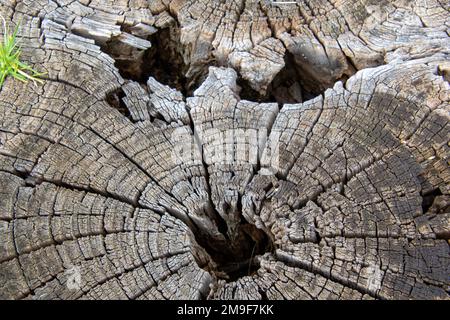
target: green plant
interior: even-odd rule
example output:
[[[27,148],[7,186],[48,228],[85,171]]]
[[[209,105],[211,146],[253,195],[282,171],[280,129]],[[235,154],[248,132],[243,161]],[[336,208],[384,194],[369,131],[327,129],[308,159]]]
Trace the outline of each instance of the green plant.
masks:
[[[18,43],[18,38],[17,36],[19,28],[19,23],[11,34],[5,20],[2,16],[4,31],[3,40],[0,44],[0,89],[8,76],[11,76],[25,83],[31,80],[36,84],[36,82],[43,83],[43,81],[37,78],[45,74],[36,71],[28,65],[20,61],[21,49]]]

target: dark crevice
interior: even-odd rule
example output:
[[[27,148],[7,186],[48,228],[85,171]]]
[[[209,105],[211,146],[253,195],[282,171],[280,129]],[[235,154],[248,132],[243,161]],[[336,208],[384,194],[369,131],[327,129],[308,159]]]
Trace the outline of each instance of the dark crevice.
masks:
[[[126,95],[122,89],[120,88],[108,93],[106,96],[106,101],[112,108],[117,109],[117,110],[131,121],[133,121],[130,112],[128,108],[124,102],[123,99]]]
[[[265,301],[269,300],[266,292],[261,289],[258,290],[258,291],[261,297],[262,302],[263,301]]]
[[[144,57],[146,72],[146,76],[152,76],[159,82],[177,90],[182,93],[184,97],[193,96],[193,92],[201,85],[208,76],[209,66],[216,65],[216,61],[212,58],[207,61],[203,61],[191,62],[192,58],[186,47],[181,44],[180,37],[180,28],[176,22],[172,26],[159,30],[149,38],[152,46],[146,53]]]
[[[208,166],[205,161],[205,157],[202,156],[202,165],[204,169],[204,174],[206,185],[207,192],[208,196],[208,203],[206,209],[205,209],[207,214],[215,223],[217,227],[219,232],[228,240],[228,236],[227,235],[228,231],[228,227],[226,222],[220,215],[215,208],[213,203],[211,199],[211,194],[210,177],[208,169]],[[189,118],[189,124],[192,133],[194,137],[194,140],[199,150],[202,150],[202,144],[194,123],[191,113],[188,108],[187,111]]]
[[[136,200],[127,198],[117,194],[113,194],[106,191],[103,191],[89,186],[85,187],[73,184],[59,180],[45,179],[47,178],[32,175],[32,173],[27,171],[21,171],[15,170],[14,172],[6,171],[17,176],[21,178],[25,181],[25,185],[29,187],[36,187],[44,183],[49,183],[59,187],[74,191],[97,194],[102,196],[106,198],[110,198],[116,200],[120,202],[126,203],[136,208],[144,209],[148,209],[148,207],[138,204]]]
[[[213,214],[213,219],[215,222],[217,226],[219,231],[224,237],[227,241],[229,241],[228,230],[228,226],[225,220],[216,212],[217,213]],[[213,208],[213,204],[212,201],[210,201],[210,204]]]
[[[314,98],[323,93],[328,88],[320,85],[311,85],[310,80],[301,69],[301,68],[295,61],[294,56],[290,53],[285,54],[285,66],[275,77],[268,87],[265,94],[262,94],[251,87],[250,83],[241,77],[238,80],[238,84],[241,89],[240,95],[241,99],[266,103],[275,102],[282,105],[287,104],[301,103]]]
[[[196,240],[200,246],[204,248],[214,262],[216,266],[215,270],[207,270],[214,274],[217,278],[226,280],[227,282],[234,281],[242,277],[253,275],[260,267],[257,257],[273,250],[273,245],[269,237],[261,230],[252,224],[242,221],[238,228],[237,235],[234,239],[219,240],[211,239],[210,236],[200,232],[196,234]]]
[[[125,79],[135,81],[145,85],[150,77],[154,77],[159,82],[181,92],[185,97],[192,96],[193,92],[207,77],[209,64],[204,64],[194,72],[190,71],[190,66],[185,63],[184,53],[184,48],[180,43],[180,29],[175,22],[172,26],[157,30],[154,34],[142,38],[151,42],[151,47],[146,50],[139,49],[128,46],[119,41],[119,38],[113,38],[105,44],[101,46],[101,50],[113,58],[121,76]],[[121,30],[130,34],[130,26],[121,26]],[[190,76],[185,76],[189,73],[193,74]]]
[[[159,82],[177,90],[182,93],[184,97],[192,96],[194,92],[206,78],[210,66],[219,66],[213,57],[208,58],[207,61],[199,61],[188,63],[191,58],[187,49],[180,42],[180,31],[177,23],[173,25],[159,30],[144,39],[151,42],[152,46],[146,50],[141,50],[125,45],[117,39],[113,39],[101,46],[102,50],[113,58],[121,76],[125,79],[135,81],[145,85],[149,77],[153,77]],[[249,82],[239,75],[237,83],[240,88],[240,99],[259,102],[275,102],[282,105],[289,103],[300,103],[314,98],[321,94],[335,82],[330,79],[330,83],[323,83],[310,75],[310,67],[287,51],[285,58],[285,66],[275,77],[263,94],[253,89]],[[349,78],[345,75],[339,80],[344,82]],[[121,31],[128,31],[124,26]]]
[[[151,47],[146,50],[140,50],[124,44],[116,37],[101,46],[102,51],[111,56],[115,61],[115,65],[124,79],[135,81],[145,85],[151,76],[159,82],[177,90],[182,93],[184,97],[192,96],[194,91],[202,84],[208,75],[209,67],[218,65],[214,58],[210,57],[204,61],[195,61],[190,64],[189,50],[180,43],[180,30],[176,21],[172,26],[161,29],[143,39],[151,42]],[[237,84],[240,88],[240,99],[259,102],[275,102],[281,105],[305,102],[314,98],[321,94],[335,83],[331,75],[327,76],[321,75],[327,79],[318,80],[318,76],[314,74],[311,66],[301,58],[295,56],[288,51],[285,55],[285,67],[277,74],[264,93],[259,92],[252,88],[250,83],[238,74]],[[345,83],[349,77],[345,74],[338,80]],[[122,31],[129,32],[126,26],[122,26]]]
[[[148,71],[147,71],[145,58],[147,53],[151,48],[146,50],[142,50],[125,45],[117,39],[114,38],[101,46],[101,50],[113,58],[115,62],[114,64],[123,78],[145,84],[148,78]]]
[[[189,82],[185,75],[187,69],[181,51],[180,53],[181,47],[178,41],[179,32],[172,28],[167,28],[161,30],[152,36],[150,40],[152,44],[152,48],[150,48],[146,54],[145,58],[148,63],[148,75],[154,77],[157,81],[181,92],[184,96],[188,96],[189,86]]]
[[[230,236],[230,231],[227,222],[219,213],[216,209],[213,202],[210,197],[206,210],[207,215],[213,220],[219,231],[223,236],[221,239],[213,238],[209,232],[200,226],[194,226],[196,232],[193,231],[196,241],[209,255],[215,264],[214,269],[210,269],[210,265],[202,267],[213,274],[218,278],[228,281],[234,281],[242,277],[254,274],[259,268],[257,256],[273,251],[274,246],[270,238],[266,233],[255,226],[247,222],[242,215],[242,203],[240,198],[236,210],[240,217],[240,222],[234,235]],[[208,195],[211,195],[210,177],[207,163],[203,159],[203,166],[205,169],[205,178]],[[197,144],[201,149],[201,141],[195,129],[194,122],[189,111],[190,125]],[[224,208],[225,212],[231,208]]]
[[[442,193],[439,188],[437,188],[423,195],[422,196],[422,209],[423,213],[427,213],[433,205],[434,204],[436,199],[438,196],[442,196]]]
[[[39,177],[32,176],[30,172],[21,171],[17,171],[17,170],[13,173],[17,176],[21,178],[25,181],[25,186],[30,187],[35,187],[39,185],[43,182],[43,179],[37,178]]]

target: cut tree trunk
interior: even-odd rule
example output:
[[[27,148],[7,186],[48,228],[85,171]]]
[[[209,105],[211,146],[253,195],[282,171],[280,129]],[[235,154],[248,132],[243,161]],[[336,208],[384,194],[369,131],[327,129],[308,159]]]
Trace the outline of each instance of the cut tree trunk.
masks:
[[[283,5],[272,1],[114,0],[4,0],[0,2],[0,13],[10,25],[20,24],[22,60],[45,73],[43,85],[23,84],[9,77],[0,91],[0,299],[449,299],[450,277],[450,171],[449,167],[450,101],[450,5],[446,0],[301,0]]]

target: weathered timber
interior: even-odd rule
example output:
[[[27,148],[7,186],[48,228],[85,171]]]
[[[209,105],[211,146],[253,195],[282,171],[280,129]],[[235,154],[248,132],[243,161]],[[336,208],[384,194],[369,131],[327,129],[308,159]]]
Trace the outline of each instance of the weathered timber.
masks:
[[[22,59],[45,74],[43,85],[23,84],[8,78],[0,92],[0,299],[449,299],[450,276],[450,141],[450,7],[448,1],[434,0],[336,0],[299,0],[292,4],[276,4],[271,1],[109,0],[5,0],[0,2],[0,13],[11,26],[20,23]]]

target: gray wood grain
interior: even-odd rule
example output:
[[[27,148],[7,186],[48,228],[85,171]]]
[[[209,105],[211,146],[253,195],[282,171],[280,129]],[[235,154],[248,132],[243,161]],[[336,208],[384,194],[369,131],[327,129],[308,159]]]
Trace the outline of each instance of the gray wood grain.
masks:
[[[449,140],[450,133],[449,38],[449,3],[437,0],[331,1],[299,1],[295,4],[273,5],[266,1],[194,1],[182,0],[120,1],[19,1],[7,0],[0,3],[0,14],[11,24],[21,23],[22,60],[47,73],[43,85],[23,84],[8,78],[0,92],[0,299],[449,299],[450,251],[450,199]]]

